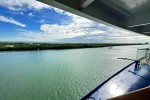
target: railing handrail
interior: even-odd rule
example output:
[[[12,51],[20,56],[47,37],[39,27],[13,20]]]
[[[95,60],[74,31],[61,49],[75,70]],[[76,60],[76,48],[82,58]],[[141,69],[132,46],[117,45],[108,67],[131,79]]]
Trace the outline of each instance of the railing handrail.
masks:
[[[137,49],[140,50],[150,50],[150,48],[140,48],[142,49]]]

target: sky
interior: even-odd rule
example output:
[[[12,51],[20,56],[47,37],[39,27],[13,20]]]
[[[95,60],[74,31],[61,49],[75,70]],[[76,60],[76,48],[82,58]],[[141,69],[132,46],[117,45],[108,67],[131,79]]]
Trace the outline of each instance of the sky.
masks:
[[[141,43],[150,42],[150,37],[134,33],[127,31],[114,28],[107,26],[103,24],[99,23],[89,20],[59,9],[53,7],[39,2],[35,0],[0,0],[0,41],[4,41],[11,42],[9,41],[18,42],[55,42],[76,43]]]

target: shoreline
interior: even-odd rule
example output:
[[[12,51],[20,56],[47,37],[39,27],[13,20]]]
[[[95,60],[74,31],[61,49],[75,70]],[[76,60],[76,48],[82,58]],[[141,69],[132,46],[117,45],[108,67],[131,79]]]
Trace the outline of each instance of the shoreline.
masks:
[[[118,43],[120,44],[114,43],[58,43],[60,44],[56,43],[51,44],[53,43],[0,43],[0,52],[5,51],[30,51],[45,50],[60,50],[71,49],[75,49],[90,48],[99,48],[106,47],[121,46],[137,45],[143,45],[145,44],[135,43]]]

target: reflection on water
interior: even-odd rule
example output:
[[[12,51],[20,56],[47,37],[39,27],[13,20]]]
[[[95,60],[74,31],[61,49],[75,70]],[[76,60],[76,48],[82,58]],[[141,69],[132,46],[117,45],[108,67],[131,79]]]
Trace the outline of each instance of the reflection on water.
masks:
[[[0,100],[75,100],[79,99],[102,82],[126,65],[130,63],[130,61],[126,61],[118,60],[115,58],[124,57],[135,59],[136,57],[136,49],[142,46],[121,46],[119,47],[113,47],[112,49],[106,48],[93,48],[87,49],[53,50],[37,51],[15,52],[4,52],[0,53],[0,91]]]

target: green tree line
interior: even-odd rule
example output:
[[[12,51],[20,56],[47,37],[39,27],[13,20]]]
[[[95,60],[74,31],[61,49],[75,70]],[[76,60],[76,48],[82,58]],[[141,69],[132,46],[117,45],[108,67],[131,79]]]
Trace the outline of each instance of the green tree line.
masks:
[[[0,44],[0,51],[18,51],[33,50],[41,50],[56,49],[68,49],[83,48],[90,48],[105,47],[117,46],[128,45],[138,45],[140,44],[130,43],[118,43],[120,44],[114,43],[20,43],[22,42],[18,43],[14,43],[2,42]]]

